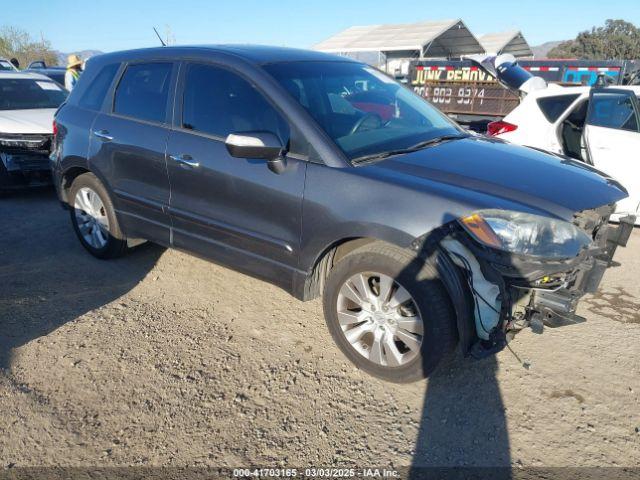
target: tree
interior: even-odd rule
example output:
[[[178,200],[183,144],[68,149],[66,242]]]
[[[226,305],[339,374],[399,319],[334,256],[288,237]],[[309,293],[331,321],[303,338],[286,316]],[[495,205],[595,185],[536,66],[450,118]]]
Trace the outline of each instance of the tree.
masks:
[[[640,29],[631,23],[623,20],[616,20],[608,19],[603,27],[594,27],[590,30],[579,33],[575,40],[566,41],[549,51],[547,57],[552,58],[576,58],[584,60],[627,60],[640,59]]]
[[[14,57],[18,59],[22,68],[26,68],[29,63],[35,60],[44,60],[47,65],[56,65],[58,62],[56,53],[51,48],[50,43],[43,38],[40,41],[32,39],[28,33],[18,28],[9,26],[0,27],[0,56],[9,59]]]

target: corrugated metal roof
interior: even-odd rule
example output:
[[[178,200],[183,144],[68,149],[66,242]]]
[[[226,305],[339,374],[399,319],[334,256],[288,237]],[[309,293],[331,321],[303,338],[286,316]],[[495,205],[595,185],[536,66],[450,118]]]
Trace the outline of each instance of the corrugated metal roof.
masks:
[[[388,52],[417,51],[419,56],[458,56],[476,53],[481,53],[485,50],[460,19],[456,20],[430,21],[408,24],[391,24],[351,27],[316,45],[312,49],[326,52],[341,53],[372,51]]]
[[[520,31],[507,31],[505,32],[492,33],[481,36],[479,40],[484,49],[487,54],[496,54],[509,53],[517,57],[533,56],[533,52]]]

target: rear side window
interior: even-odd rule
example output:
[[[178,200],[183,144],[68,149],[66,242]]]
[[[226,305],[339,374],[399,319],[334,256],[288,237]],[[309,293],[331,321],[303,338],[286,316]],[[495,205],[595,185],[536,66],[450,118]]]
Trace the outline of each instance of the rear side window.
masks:
[[[235,132],[258,131],[269,131],[279,136],[284,145],[289,141],[289,125],[268,101],[247,81],[230,71],[209,65],[191,64],[186,71],[183,104],[182,128],[223,137]]]
[[[635,109],[633,103],[632,96],[623,93],[611,92],[600,92],[592,94],[591,109],[588,122],[590,125],[608,128],[634,131],[638,132],[638,123]]]
[[[172,63],[149,63],[147,64],[136,64],[128,66],[116,90],[114,105],[114,112],[123,115],[143,120],[161,123],[165,121],[171,80]]]
[[[112,64],[103,67],[86,89],[84,93],[78,102],[78,106],[92,110],[100,110],[107,92],[119,67],[119,64]]]
[[[541,110],[549,122],[554,123],[580,95],[576,94],[573,94],[571,95],[564,95],[549,97],[539,98],[537,102]]]

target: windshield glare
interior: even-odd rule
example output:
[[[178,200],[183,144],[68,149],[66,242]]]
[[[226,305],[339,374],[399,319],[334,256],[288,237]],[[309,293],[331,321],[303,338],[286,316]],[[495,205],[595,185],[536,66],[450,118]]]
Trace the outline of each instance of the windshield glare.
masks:
[[[40,80],[20,78],[2,78],[0,81],[0,110],[13,110],[32,109],[57,108],[65,100],[67,93],[64,89],[54,82],[47,80]]]
[[[374,68],[359,63],[343,62],[292,62],[271,64],[264,67],[311,115],[340,148],[350,160],[391,151],[410,148],[419,143],[444,135],[455,135],[463,133],[461,129],[433,106]]]

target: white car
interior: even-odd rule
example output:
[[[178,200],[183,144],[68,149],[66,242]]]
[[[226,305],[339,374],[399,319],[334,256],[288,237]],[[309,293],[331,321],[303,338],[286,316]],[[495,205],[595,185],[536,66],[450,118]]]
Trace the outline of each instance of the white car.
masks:
[[[10,71],[0,71],[0,191],[22,186],[41,185],[50,182],[49,156],[53,131],[53,117],[56,110],[66,99],[68,92],[55,82],[46,76],[34,73],[22,73]]]
[[[489,123],[488,134],[515,143],[569,156],[594,166],[620,182],[629,191],[629,197],[619,202],[616,212],[618,218],[629,214],[636,215],[636,225],[640,225],[640,120],[640,86],[568,87],[550,85],[544,89],[530,91],[519,105],[501,121]]]

